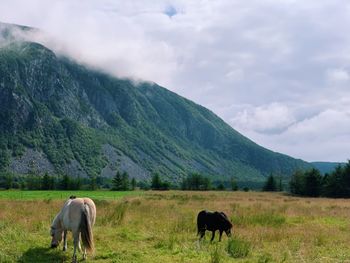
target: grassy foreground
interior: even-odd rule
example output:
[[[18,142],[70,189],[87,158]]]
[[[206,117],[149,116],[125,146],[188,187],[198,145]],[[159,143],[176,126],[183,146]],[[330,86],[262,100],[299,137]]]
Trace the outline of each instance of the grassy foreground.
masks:
[[[47,202],[53,199],[59,199],[64,200],[68,198],[72,195],[79,197],[89,197],[94,200],[103,200],[120,199],[121,197],[132,196],[140,196],[144,192],[134,191],[121,191],[123,192],[115,191],[95,191],[73,190],[59,191],[57,190],[47,191],[42,190],[28,191],[10,190],[8,191],[0,191],[0,199],[21,200],[43,200]]]
[[[79,192],[95,198],[97,209],[97,220],[94,230],[96,249],[95,256],[88,258],[88,262],[242,262],[350,262],[350,204],[348,200],[300,198],[285,196],[280,194],[249,192],[153,192],[125,194],[119,192],[119,199],[108,192]],[[59,249],[49,250],[50,239],[49,230],[52,219],[62,206],[64,200],[59,197],[39,198],[6,198],[6,194],[13,195],[13,192],[0,192],[0,262],[70,262],[72,253],[72,238],[69,234],[68,252],[64,253]],[[196,235],[196,214],[203,209],[226,211],[234,225],[232,240],[224,236],[222,242],[209,242],[209,232],[205,241],[198,243]],[[98,196],[105,194],[105,198]]]

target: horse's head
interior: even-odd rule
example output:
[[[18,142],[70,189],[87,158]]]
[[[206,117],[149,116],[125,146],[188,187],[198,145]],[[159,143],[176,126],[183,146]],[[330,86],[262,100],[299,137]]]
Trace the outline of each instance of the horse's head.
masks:
[[[226,235],[229,237],[231,237],[232,233],[231,234],[232,225],[231,228],[225,230]]]
[[[51,226],[51,228],[50,235],[52,236],[51,247],[52,248],[56,248],[58,246],[62,239],[63,233],[62,229],[60,228],[56,228],[55,226]]]
[[[232,235],[231,230],[233,226],[231,222],[225,213],[222,212],[220,213],[223,224],[225,228],[224,229],[226,230],[224,230],[227,236],[230,237]]]

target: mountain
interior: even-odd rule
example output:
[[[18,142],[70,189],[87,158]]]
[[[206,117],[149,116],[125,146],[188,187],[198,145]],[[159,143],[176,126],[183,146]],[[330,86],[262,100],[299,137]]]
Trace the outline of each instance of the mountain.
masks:
[[[319,170],[322,174],[330,173],[335,170],[335,168],[339,165],[345,165],[345,163],[337,162],[311,162],[311,165],[315,168]]]
[[[67,173],[72,176],[113,176],[117,169],[129,172],[131,176],[140,179],[149,179],[151,173],[156,171],[169,181],[177,181],[190,172],[196,171],[217,179],[235,177],[239,181],[262,181],[271,172],[289,176],[294,170],[311,167],[308,163],[263,148],[237,132],[211,111],[156,84],[144,82],[136,83],[131,80],[117,78],[79,64],[66,57],[60,56],[41,44],[17,37],[14,31],[30,31],[30,28],[0,23],[0,35],[3,39],[0,49],[0,169],[22,174],[32,172]]]

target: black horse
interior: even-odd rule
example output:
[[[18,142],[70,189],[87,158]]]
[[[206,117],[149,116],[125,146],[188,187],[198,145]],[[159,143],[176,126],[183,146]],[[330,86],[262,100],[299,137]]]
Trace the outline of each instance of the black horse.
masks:
[[[204,237],[205,233],[206,230],[211,231],[212,231],[212,235],[211,240],[212,242],[215,236],[215,231],[218,230],[220,231],[219,241],[221,241],[222,234],[225,230],[225,232],[229,238],[231,236],[231,232],[232,224],[224,212],[209,212],[205,210],[204,210],[198,213],[197,220],[198,236],[200,233],[200,240]]]

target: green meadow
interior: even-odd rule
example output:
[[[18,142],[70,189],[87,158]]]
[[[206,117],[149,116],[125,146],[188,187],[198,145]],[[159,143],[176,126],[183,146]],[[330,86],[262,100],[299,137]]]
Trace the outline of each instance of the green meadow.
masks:
[[[123,197],[130,196],[139,196],[143,194],[143,192],[137,191],[94,191],[72,190],[61,191],[59,190],[56,191],[54,190],[47,191],[43,190],[27,191],[11,190],[6,191],[0,191],[0,199],[21,200],[44,200],[48,201],[50,199],[59,199],[64,200],[68,198],[72,195],[79,197],[90,197],[91,199],[104,200],[108,200],[119,199]]]
[[[175,191],[157,192],[153,191],[139,192],[84,191],[2,191],[0,195],[0,262],[70,262],[73,251],[71,234],[68,239],[68,251],[63,253],[61,245],[59,249],[50,249],[50,239],[49,232],[51,221],[62,206],[65,199],[72,195],[91,197],[95,201],[97,209],[97,219],[94,229],[94,236],[96,249],[95,254],[88,257],[87,262],[223,262],[254,262],[258,263],[277,262],[350,262],[350,201],[343,199],[311,198],[299,198],[277,193],[245,192],[191,192]],[[206,239],[199,243],[196,234],[196,217],[198,212],[203,209],[224,211],[230,218],[234,225],[232,238],[223,237],[222,242],[218,242],[218,233],[214,242],[210,243],[210,233],[206,233]],[[83,260],[80,253],[78,259]]]

